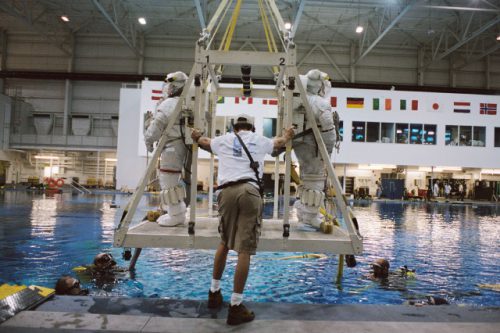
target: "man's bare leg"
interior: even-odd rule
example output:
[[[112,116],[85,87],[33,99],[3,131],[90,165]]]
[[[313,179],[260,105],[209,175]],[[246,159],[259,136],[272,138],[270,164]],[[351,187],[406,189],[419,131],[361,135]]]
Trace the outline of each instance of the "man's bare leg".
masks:
[[[220,243],[216,251],[214,259],[213,274],[213,279],[217,280],[221,280],[221,278],[225,268],[227,257],[228,252],[229,250],[224,244]]]
[[[250,262],[250,254],[246,253],[238,253],[238,260],[235,272],[234,281],[234,293],[242,294],[245,286],[248,275]]]

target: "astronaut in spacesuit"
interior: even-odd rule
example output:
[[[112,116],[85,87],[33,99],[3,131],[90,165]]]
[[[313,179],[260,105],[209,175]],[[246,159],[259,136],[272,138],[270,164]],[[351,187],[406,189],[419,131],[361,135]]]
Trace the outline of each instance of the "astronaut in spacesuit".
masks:
[[[319,152],[313,133],[311,132],[298,140],[293,140],[293,148],[298,159],[300,168],[300,174],[301,184],[298,190],[298,199],[294,204],[299,222],[305,223],[319,229],[322,221],[322,217],[319,213],[319,209],[323,204],[325,194],[324,193],[326,176],[324,162]],[[307,99],[312,109],[323,140],[330,157],[336,142],[336,129],[334,119],[334,113],[327,98],[328,91],[331,87],[328,75],[316,69],[312,69],[304,76],[301,75],[301,80],[307,92]],[[305,127],[310,128],[307,122],[305,118]],[[298,112],[297,108],[293,112]]]
[[[187,207],[184,200],[186,197],[186,189],[181,179],[183,166],[188,156],[188,150],[185,144],[182,131],[181,118],[180,113],[168,134],[167,142],[161,154],[159,173],[159,181],[161,188],[160,196],[162,207],[167,209],[167,213],[160,216],[157,221],[160,226],[177,226],[185,223]],[[186,84],[188,79],[187,75],[182,72],[175,72],[167,75],[163,88],[163,99],[158,105],[152,120],[144,135],[144,139],[148,152],[154,151],[154,142],[159,141],[163,133],[172,117],[180,96]]]

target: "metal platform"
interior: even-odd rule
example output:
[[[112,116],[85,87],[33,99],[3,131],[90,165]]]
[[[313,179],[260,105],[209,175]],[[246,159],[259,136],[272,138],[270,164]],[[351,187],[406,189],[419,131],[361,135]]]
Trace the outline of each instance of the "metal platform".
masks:
[[[262,223],[261,234],[257,251],[266,251],[315,252],[326,252],[334,254],[342,254],[355,252],[349,235],[342,229],[334,226],[333,233],[327,234],[313,230],[309,227],[299,224],[295,221],[290,221],[290,236],[286,239],[282,237],[283,231],[283,220],[264,219]],[[162,227],[154,222],[143,222],[129,229],[123,245],[124,247],[141,248],[146,244],[150,247],[159,248],[210,249],[215,249],[221,241],[218,232],[218,218],[200,217],[196,221],[194,237],[189,235],[187,226],[171,227]]]

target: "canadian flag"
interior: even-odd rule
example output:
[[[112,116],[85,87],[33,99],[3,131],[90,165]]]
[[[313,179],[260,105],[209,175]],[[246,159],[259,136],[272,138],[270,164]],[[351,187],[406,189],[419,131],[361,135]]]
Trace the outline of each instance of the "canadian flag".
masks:
[[[278,100],[276,99],[263,99],[262,102],[262,104],[267,105],[278,105]]]
[[[253,104],[253,98],[251,97],[235,97],[235,104],[240,104],[240,99],[241,101],[242,102],[246,101],[248,105],[249,104]]]
[[[162,90],[157,90],[153,89],[152,92],[151,99],[154,100],[160,100],[162,97]]]

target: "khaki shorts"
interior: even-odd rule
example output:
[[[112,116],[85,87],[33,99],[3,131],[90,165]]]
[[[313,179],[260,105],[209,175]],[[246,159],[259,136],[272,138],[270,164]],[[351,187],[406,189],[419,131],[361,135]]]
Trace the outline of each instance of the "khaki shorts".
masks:
[[[263,207],[262,199],[257,188],[249,183],[241,183],[223,189],[218,196],[219,213],[220,217],[219,231],[222,243],[232,250],[243,253],[255,254],[260,233],[262,209]]]

